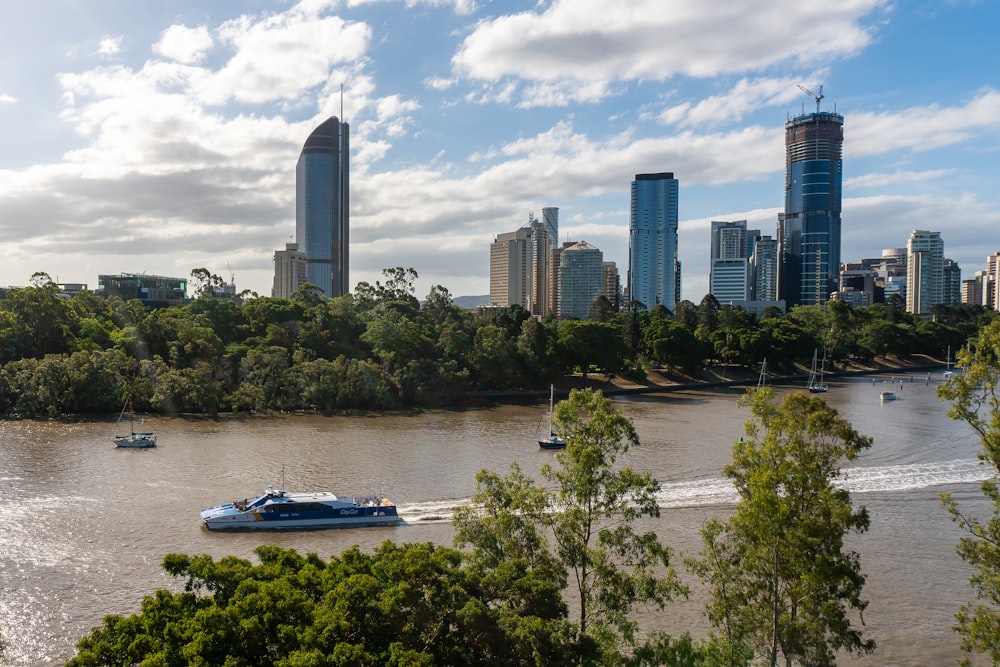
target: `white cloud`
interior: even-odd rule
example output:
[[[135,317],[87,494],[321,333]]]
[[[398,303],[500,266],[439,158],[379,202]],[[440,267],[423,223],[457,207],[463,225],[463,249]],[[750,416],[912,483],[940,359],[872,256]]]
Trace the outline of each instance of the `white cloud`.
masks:
[[[906,184],[919,183],[938,180],[956,174],[956,169],[937,169],[936,170],[914,171],[896,171],[892,173],[871,173],[845,180],[844,185],[845,190],[855,190],[881,188]]]
[[[985,134],[1000,136],[1000,92],[992,88],[984,88],[969,102],[961,106],[943,107],[936,105],[914,107],[898,112],[859,112],[850,114],[850,132],[845,134],[845,152],[855,156],[894,152],[906,149],[918,152],[939,148],[974,139]]]
[[[0,93],[0,104],[13,104],[18,102],[17,98],[7,94]]]
[[[173,25],[163,31],[159,42],[153,45],[153,51],[167,58],[183,64],[193,64],[202,61],[213,45],[213,40],[209,31],[205,26],[191,28],[181,25]]]
[[[318,16],[298,5],[291,12],[257,19],[246,16],[225,22],[217,31],[219,41],[233,49],[233,55],[223,67],[202,82],[199,95],[208,104],[223,104],[230,100],[245,103],[256,104],[280,100],[293,100],[307,91],[328,83],[333,66],[356,61],[364,56],[371,38],[371,29],[363,23],[352,23],[335,16]]]
[[[108,58],[119,55],[122,51],[124,36],[106,36],[100,40],[97,53],[101,56]]]
[[[452,58],[453,69],[463,77],[503,86],[507,78],[532,81],[550,94],[538,96],[539,88],[531,89],[537,99],[588,99],[572,94],[577,87],[598,98],[603,88],[616,81],[663,81],[676,76],[705,77],[764,69],[780,63],[822,62],[854,54],[871,42],[873,28],[863,25],[875,12],[891,6],[888,0],[857,0],[839,3],[804,3],[797,0],[775,0],[765,3],[736,3],[725,0],[704,0],[696,4],[683,0],[635,0],[625,3],[607,3],[600,0],[557,0],[546,8],[481,21]]]

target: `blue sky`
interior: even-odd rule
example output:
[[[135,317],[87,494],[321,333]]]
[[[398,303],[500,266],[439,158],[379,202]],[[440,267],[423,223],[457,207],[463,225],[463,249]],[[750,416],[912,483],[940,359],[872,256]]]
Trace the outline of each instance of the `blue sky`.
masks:
[[[816,107],[799,86],[824,93],[822,108],[845,116],[842,260],[852,261],[905,245],[911,229],[940,231],[946,251],[969,279],[1000,246],[1000,50],[996,42],[1000,4],[989,0],[757,0],[540,1],[406,0],[187,2],[48,0],[8,6],[0,32],[0,285],[23,285],[39,270],[62,282],[97,283],[97,274],[127,272],[182,276],[201,266],[262,295],[270,294],[273,254],[294,236],[294,168],[301,145],[313,127],[342,108],[351,127],[351,283],[378,280],[383,267],[412,267],[419,273],[418,298],[438,283],[456,296],[488,293],[488,248],[494,234],[514,230],[545,206],[559,206],[561,240],[587,240],[627,271],[629,183],[637,173],[672,171],[680,183],[680,258],[683,265],[682,297],[698,302],[707,291],[710,220],[742,220],[772,236],[783,199],[785,119]]]

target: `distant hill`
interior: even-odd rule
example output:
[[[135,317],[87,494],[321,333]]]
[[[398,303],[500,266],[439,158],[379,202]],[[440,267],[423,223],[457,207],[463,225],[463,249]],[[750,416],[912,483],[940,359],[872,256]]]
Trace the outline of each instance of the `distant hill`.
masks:
[[[455,305],[463,309],[470,309],[488,305],[489,301],[489,295],[483,295],[479,296],[464,296],[454,297],[453,301]]]

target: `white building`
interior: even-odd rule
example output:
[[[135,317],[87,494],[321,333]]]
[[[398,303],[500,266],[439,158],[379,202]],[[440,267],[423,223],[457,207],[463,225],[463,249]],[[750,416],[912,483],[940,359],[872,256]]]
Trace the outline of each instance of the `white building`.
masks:
[[[907,245],[907,278],[906,311],[917,314],[929,314],[932,306],[944,303],[944,245],[939,232],[933,232],[922,230],[913,230]]]
[[[566,243],[561,250],[559,261],[558,282],[559,287],[558,292],[559,297],[557,316],[561,319],[572,318],[587,319],[594,302],[603,292],[603,254],[599,249],[585,241]]]

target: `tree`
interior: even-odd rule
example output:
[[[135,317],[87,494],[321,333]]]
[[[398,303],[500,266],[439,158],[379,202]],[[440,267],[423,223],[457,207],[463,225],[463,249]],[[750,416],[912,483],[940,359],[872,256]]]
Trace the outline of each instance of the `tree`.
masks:
[[[482,472],[472,507],[456,514],[456,541],[461,545],[470,544],[477,560],[500,563],[507,553],[519,558],[526,568],[541,568],[548,574],[556,566],[574,585],[576,631],[574,637],[578,665],[620,660],[622,649],[635,648],[637,624],[629,613],[640,603],[662,607],[676,595],[685,592],[671,565],[672,552],[653,532],[639,533],[635,524],[642,518],[659,516],[656,494],[660,485],[648,474],[618,464],[618,458],[639,442],[631,420],[619,413],[602,393],[591,390],[572,390],[568,400],[558,403],[554,420],[568,447],[556,455],[557,466],[546,464],[540,472],[548,484],[540,487],[525,478],[517,467],[505,478]]]
[[[982,520],[964,513],[949,493],[942,493],[941,498],[951,517],[967,534],[959,542],[957,552],[975,570],[970,580],[976,599],[965,604],[956,616],[963,649],[967,654],[979,653],[988,656],[993,665],[1000,665],[1000,489],[995,476],[981,483],[981,492],[992,505],[992,515]],[[948,416],[967,423],[979,437],[982,447],[979,456],[982,463],[992,467],[995,475],[1000,474],[1000,397],[997,392],[1000,381],[1000,320],[996,320],[980,331],[974,350],[961,350],[958,355],[958,367],[963,369],[938,389],[939,398],[953,402]],[[969,659],[962,664],[972,664]]]
[[[735,443],[732,463],[725,467],[725,475],[733,481],[740,498],[729,521],[710,520],[702,531],[704,546],[701,557],[688,563],[711,588],[711,601],[707,608],[709,620],[731,646],[748,648],[764,656],[773,667],[783,655],[785,664],[834,665],[837,650],[868,654],[876,647],[852,622],[848,611],[856,611],[862,623],[867,602],[860,598],[864,582],[857,554],[844,549],[844,536],[848,531],[865,532],[870,522],[865,508],[854,511],[847,491],[834,485],[841,459],[852,460],[871,445],[871,439],[859,434],[821,399],[800,391],[788,394],[779,406],[770,387],[750,391],[743,402],[752,412],[745,430],[747,438]]]
[[[453,665],[459,667],[482,665],[568,665],[572,647],[567,634],[556,626],[540,625],[553,633],[538,633],[534,618],[513,619],[502,597],[498,605],[487,604],[481,596],[479,571],[466,567],[462,552],[428,543],[396,545],[386,541],[369,555],[356,546],[327,561],[274,546],[256,547],[259,565],[231,556],[215,561],[207,555],[168,554],[163,561],[164,571],[184,582],[182,593],[160,590],[144,599],[140,613],[125,617],[111,615],[77,644],[78,654],[67,663],[71,667],[114,665],[241,665],[298,667],[328,665]]]

